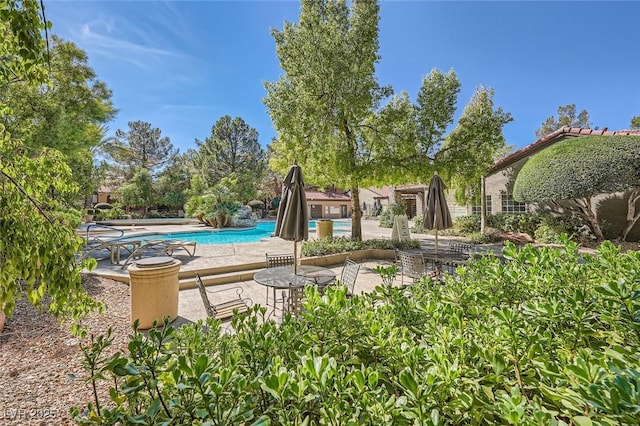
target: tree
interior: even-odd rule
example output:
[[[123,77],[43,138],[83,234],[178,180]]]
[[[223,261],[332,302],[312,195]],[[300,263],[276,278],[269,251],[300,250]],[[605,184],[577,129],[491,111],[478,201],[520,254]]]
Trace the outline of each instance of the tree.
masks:
[[[234,192],[238,193],[245,202],[255,197],[255,184],[266,168],[266,159],[265,154],[258,142],[258,134],[256,130],[248,125],[241,117],[232,118],[228,116],[224,116],[218,120],[212,128],[210,136],[203,141],[196,140],[198,150],[193,157],[194,167],[209,187],[221,183],[224,178],[230,180],[225,184],[232,186]]]
[[[623,240],[640,217],[640,213],[636,213],[635,205],[640,198],[640,136],[586,136],[561,141],[537,154],[527,161],[516,177],[513,191],[515,199],[522,202],[549,202],[577,213],[585,219],[594,235],[601,241],[604,237],[592,205],[592,197],[601,194],[629,191],[627,218],[627,225],[620,235]]]
[[[42,83],[47,80],[47,69],[44,65],[47,59],[46,41],[41,37],[41,31],[47,31],[51,29],[51,22],[46,22],[41,18],[39,5],[37,0],[3,0],[0,4],[0,32],[3,36],[0,45],[0,56],[2,60],[0,67],[0,87],[19,82]]]
[[[319,186],[334,185],[349,189],[352,206],[352,237],[361,239],[361,206],[359,200],[359,188],[368,185],[426,182],[432,173],[448,166],[446,152],[456,147],[444,145],[446,127],[452,123],[460,84],[454,72],[443,73],[435,69],[423,79],[416,105],[405,92],[393,97],[391,88],[379,86],[375,76],[375,64],[378,60],[378,7],[375,2],[367,1],[346,2],[337,0],[324,2],[305,0],[302,4],[299,24],[286,22],[283,31],[273,31],[278,56],[284,73],[279,81],[266,83],[267,96],[264,100],[279,137],[272,144],[273,154],[268,161],[273,170],[283,173],[294,160],[301,164],[307,183]]]
[[[182,209],[187,197],[187,193],[190,183],[190,179],[186,164],[186,157],[183,155],[179,155],[174,162],[166,167],[159,175],[155,183],[155,191],[158,196],[158,203],[175,209]]]
[[[504,125],[513,120],[511,114],[499,108],[494,108],[494,89],[482,87],[477,88],[471,100],[465,107],[456,127],[448,136],[442,152],[443,157],[441,168],[454,191],[456,200],[462,204],[477,198],[480,194],[480,181],[494,162],[498,153],[504,153],[507,148],[505,139],[502,132]]]
[[[174,161],[178,153],[171,143],[169,137],[161,137],[161,131],[157,128],[152,128],[150,123],[140,121],[128,122],[129,132],[118,129],[113,139],[105,144],[104,150],[112,159],[122,167],[126,181],[130,180],[139,167],[148,171],[153,175],[159,172],[161,168]]]
[[[94,151],[103,138],[103,124],[112,119],[115,114],[111,101],[111,93],[104,83],[96,78],[95,72],[87,63],[87,55],[72,43],[54,37],[50,57],[50,78],[46,83],[35,85],[22,81],[0,86],[0,100],[11,106],[11,113],[0,115],[0,121],[13,138],[22,139],[29,147],[32,155],[37,155],[38,150],[46,147],[55,149],[63,153],[74,174],[73,178],[80,185],[81,195],[86,197],[95,186],[92,181]]]
[[[119,188],[115,194],[116,198],[124,204],[128,206],[139,206],[144,208],[144,217],[147,217],[149,206],[156,203],[156,195],[153,187],[154,185],[153,178],[150,171],[140,167],[136,171],[131,181]]]
[[[630,126],[631,129],[640,129],[640,116],[636,116],[631,119]]]
[[[567,105],[558,107],[557,113],[558,117],[557,119],[553,116],[546,119],[542,124],[540,128],[536,130],[536,137],[541,138],[564,126],[583,128],[590,128],[592,125],[589,120],[589,114],[586,110],[582,110],[578,115],[575,104],[569,104]]]
[[[83,267],[90,266],[96,262],[76,263],[76,254],[82,248],[82,239],[77,236],[74,225],[79,223],[79,217],[75,217],[59,200],[50,196],[52,191],[58,194],[67,194],[75,191],[71,171],[60,152],[46,147],[35,152],[24,141],[11,137],[5,130],[4,124],[0,125],[0,312],[11,316],[17,299],[25,296],[31,304],[45,308],[54,315],[69,314],[74,318],[79,318],[98,305],[82,289],[80,272]],[[39,32],[50,26],[41,19],[38,2],[30,0],[16,1],[3,1],[0,10],[0,31],[3,36],[0,40],[0,87],[26,82],[33,85],[46,84],[47,69],[42,61],[45,56],[44,42]],[[12,114],[11,104],[1,105],[2,114]]]
[[[390,88],[381,87],[375,78],[374,67],[378,59],[378,4],[370,1],[355,1],[349,9],[345,1],[326,1],[302,0],[299,24],[286,22],[283,31],[273,30],[277,55],[284,73],[278,82],[266,82],[265,87],[268,93],[264,101],[278,134],[278,141],[271,144],[277,154],[270,163],[280,172],[295,160],[302,166],[307,182],[320,185],[332,183],[350,189],[352,200],[352,237],[361,239],[361,211],[358,188],[371,171],[367,156],[374,152],[372,139],[366,137],[366,123],[383,98],[391,94]]]

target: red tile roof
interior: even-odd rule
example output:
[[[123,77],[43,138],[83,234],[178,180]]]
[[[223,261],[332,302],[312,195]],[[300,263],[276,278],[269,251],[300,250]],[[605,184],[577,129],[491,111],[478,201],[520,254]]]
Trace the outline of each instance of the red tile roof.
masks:
[[[381,188],[369,187],[371,188],[365,188],[376,194],[380,197],[384,198],[388,198],[390,196],[393,189],[391,186],[385,186]]]
[[[335,193],[327,193],[316,191],[306,191],[306,199],[309,201],[350,201],[351,197],[347,195],[343,194]]]
[[[531,144],[513,153],[508,156],[496,161],[487,174],[490,174],[498,170],[506,167],[526,157],[530,156],[555,143],[563,139],[571,137],[590,136],[636,135],[640,136],[640,130],[629,130],[609,131],[605,128],[599,130],[578,128],[565,126],[537,140]]]

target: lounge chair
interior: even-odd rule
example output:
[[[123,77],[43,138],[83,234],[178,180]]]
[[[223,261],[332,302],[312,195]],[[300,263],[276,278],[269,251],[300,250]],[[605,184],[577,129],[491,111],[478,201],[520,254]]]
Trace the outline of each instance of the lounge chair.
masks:
[[[78,259],[79,262],[93,255],[102,251],[109,251],[113,260],[113,247],[115,242],[125,242],[124,235],[124,230],[104,225],[92,224],[87,227],[85,241],[85,245]]]
[[[196,241],[186,241],[175,239],[167,239],[165,240],[147,240],[140,246],[131,252],[130,256],[125,261],[122,266],[122,269],[126,268],[134,259],[140,258],[146,255],[149,256],[156,256],[161,255],[172,256],[174,251],[178,249],[184,249],[191,258],[195,255],[196,247]]]

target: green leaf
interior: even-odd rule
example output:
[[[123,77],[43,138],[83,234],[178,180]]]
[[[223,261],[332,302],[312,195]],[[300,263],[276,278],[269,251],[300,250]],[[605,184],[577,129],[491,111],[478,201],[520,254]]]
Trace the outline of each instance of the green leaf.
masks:
[[[408,391],[416,398],[418,398],[418,385],[416,380],[412,372],[409,368],[405,368],[405,369],[401,371],[399,376],[399,380],[402,386]]]
[[[592,426],[593,424],[590,418],[585,416],[574,416],[573,418],[572,416],[572,421],[578,426]]]

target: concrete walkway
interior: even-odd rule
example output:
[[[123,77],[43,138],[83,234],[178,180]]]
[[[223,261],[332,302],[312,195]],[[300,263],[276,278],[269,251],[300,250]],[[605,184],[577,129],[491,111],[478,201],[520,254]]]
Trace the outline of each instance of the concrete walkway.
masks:
[[[182,250],[175,251],[173,257],[182,261],[181,271],[192,271],[218,267],[264,262],[265,253],[292,253],[294,243],[273,237],[256,243],[243,243],[219,245],[197,245],[196,256],[190,257]],[[179,301],[179,321],[187,322],[206,318],[204,307],[197,289],[180,290]],[[389,265],[391,261],[379,260],[362,260],[355,288],[355,293],[370,292],[383,281],[373,270],[380,265]],[[146,225],[119,227],[124,230],[127,237],[157,232],[180,232],[201,231],[208,228],[203,225]],[[243,288],[243,297],[248,297],[256,304],[265,305],[266,288],[251,279],[243,281],[215,286],[215,291],[239,286]],[[111,265],[109,257],[99,260],[98,265],[91,273],[128,282],[128,272],[119,265]],[[389,239],[391,235],[391,229],[378,227],[378,220],[362,220],[362,239],[384,238]],[[420,240],[423,247],[433,246],[434,241],[433,236],[421,234],[412,234],[411,237]],[[342,269],[342,264],[330,266],[339,279]],[[440,237],[439,241],[442,247],[448,246],[449,238]],[[234,293],[230,290],[228,298],[235,297]],[[316,238],[314,233],[310,236],[310,240]],[[122,263],[126,257],[123,253]],[[396,277],[399,285],[400,277]]]

